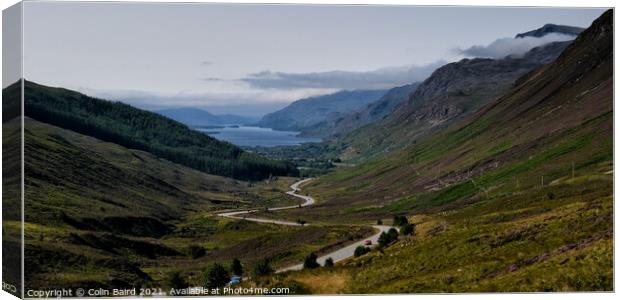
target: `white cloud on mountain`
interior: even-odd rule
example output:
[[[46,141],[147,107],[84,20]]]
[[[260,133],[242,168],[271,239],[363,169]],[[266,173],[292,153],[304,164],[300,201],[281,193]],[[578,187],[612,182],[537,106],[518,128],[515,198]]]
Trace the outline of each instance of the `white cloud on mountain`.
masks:
[[[509,55],[517,56],[521,56],[531,49],[548,43],[573,40],[576,36],[557,33],[552,33],[539,37],[507,38],[498,39],[486,46],[476,45],[466,49],[458,49],[455,51],[459,54],[470,57],[491,58],[503,58]]]

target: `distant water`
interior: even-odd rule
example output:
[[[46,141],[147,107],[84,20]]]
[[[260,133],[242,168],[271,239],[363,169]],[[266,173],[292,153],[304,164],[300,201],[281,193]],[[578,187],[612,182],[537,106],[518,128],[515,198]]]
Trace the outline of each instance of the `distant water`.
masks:
[[[227,126],[223,128],[198,128],[196,129],[205,132],[216,139],[226,141],[239,146],[251,147],[258,146],[268,147],[277,146],[285,146],[298,145],[309,142],[320,142],[321,138],[296,137],[300,132],[284,131],[280,131],[269,128],[265,128],[250,126]]]

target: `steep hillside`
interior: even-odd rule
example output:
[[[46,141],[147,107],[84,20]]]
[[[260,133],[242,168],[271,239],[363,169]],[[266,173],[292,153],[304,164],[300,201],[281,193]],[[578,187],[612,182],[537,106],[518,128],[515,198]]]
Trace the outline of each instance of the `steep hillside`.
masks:
[[[394,88],[387,91],[379,100],[372,102],[362,109],[344,115],[334,120],[327,120],[319,124],[308,130],[303,131],[301,135],[310,136],[316,136],[324,138],[337,138],[355,129],[382,119],[385,116],[393,111],[395,107],[404,102],[407,101],[409,94],[413,92],[421,84],[418,82]]]
[[[183,108],[175,108],[158,110],[157,113],[192,127],[200,126],[229,125],[233,124],[238,125],[243,125],[252,124],[258,121],[258,118],[253,118],[229,114],[225,115],[216,115],[202,109],[190,107],[185,107]]]
[[[607,13],[579,36],[554,62],[524,76],[503,96],[449,127],[420,140],[416,144],[394,153],[371,160],[354,167],[344,168],[322,178],[307,188],[330,201],[323,204],[332,209],[336,206],[365,208],[369,214],[374,211],[403,211],[449,205],[455,201],[465,203],[476,198],[483,189],[495,189],[499,186],[514,186],[517,179],[519,188],[523,189],[540,186],[541,182],[546,184],[564,178],[574,165],[577,175],[580,169],[594,171],[600,163],[609,163],[612,158],[612,85],[613,79],[611,13]],[[327,212],[316,212],[323,216]]]
[[[405,147],[414,143],[421,138],[448,126],[496,99],[513,87],[516,79],[552,60],[559,55],[569,43],[553,43],[532,49],[521,58],[489,59],[464,59],[458,62],[451,63],[439,68],[413,92],[409,95],[409,99],[396,107],[393,112],[380,121],[358,129],[343,137],[339,143],[348,148],[343,155],[344,159],[355,160],[379,155]]]
[[[189,129],[187,126],[154,113],[141,110],[122,103],[97,99],[66,89],[49,87],[26,81],[25,86],[26,116],[41,121],[131,148],[150,152],[158,156],[208,173],[243,179],[257,180],[274,175],[296,174],[296,170],[291,166],[284,163],[269,160],[246,152],[231,144],[219,141],[205,134]]]
[[[393,88],[378,100],[371,103],[364,108],[334,119],[324,121],[301,133],[306,136],[316,136],[329,139],[339,138],[356,129],[368,124],[379,121],[388,115],[398,106],[407,101],[421,83],[413,83],[405,86]],[[572,41],[565,41],[561,42],[552,42],[532,49],[523,56],[508,56],[503,62],[523,58],[523,65],[514,62],[515,74],[504,74],[510,78],[516,78],[528,69],[552,62]],[[560,33],[575,36],[584,29],[575,27],[548,24],[538,29],[530,32],[516,35],[519,37],[531,36],[540,37],[550,33]],[[489,76],[489,72],[482,69],[493,63],[487,62],[471,68],[476,72],[483,72],[477,77]],[[507,87],[500,81],[495,92],[491,96],[501,94]],[[445,85],[455,85],[450,88],[457,89],[460,83],[446,82]],[[497,69],[498,73],[506,73],[509,67],[502,69]],[[491,99],[488,95],[480,94],[475,96]],[[445,90],[443,91],[434,91],[435,94],[452,92]],[[478,87],[470,86],[469,89],[474,90]],[[474,110],[478,107],[474,102]],[[461,74],[461,76],[468,76],[468,74]],[[463,64],[470,61],[462,61]],[[527,66],[528,62],[533,63]],[[454,73],[448,76],[455,76]],[[491,81],[499,79],[491,79]]]
[[[277,130],[294,131],[302,131],[312,129],[312,127],[323,122],[331,122],[351,112],[362,108],[371,102],[378,100],[387,91],[383,90],[356,90],[352,91],[342,91],[327,95],[311,97],[295,101],[286,107],[276,112],[265,115],[258,123],[259,126],[272,128]]]
[[[613,291],[613,11],[609,10],[580,35],[554,62],[524,76],[504,95],[461,121],[416,143],[400,152],[327,175],[306,189],[311,195],[319,195],[319,203],[313,216],[317,220],[382,220],[404,214],[416,227],[415,236],[405,237],[382,251],[376,251],[333,268],[295,273],[268,280],[270,285],[297,284],[312,292],[322,287],[314,282],[336,281],[341,282],[331,293],[355,293],[559,291]]]
[[[241,222],[222,222],[206,216],[217,210],[268,205],[292,205],[299,202],[287,197],[284,193],[292,182],[293,178],[282,178],[268,182],[250,183],[204,173],[157,157],[147,152],[130,149],[34,120],[25,118],[25,221],[26,287],[54,288],[63,287],[130,287],[154,282],[161,272],[182,264],[192,264],[182,269],[198,271],[214,260],[233,259],[227,252],[227,247],[240,247],[243,240],[261,238],[274,232],[269,226],[249,226]],[[226,241],[217,243],[221,251],[211,251],[217,256],[201,262],[187,258],[188,246],[211,242],[215,239]],[[11,217],[3,223],[5,243],[12,245],[20,235],[21,218]],[[246,236],[239,236],[237,232],[240,226],[252,232]],[[269,253],[271,245],[256,246],[259,252]],[[166,259],[166,268],[149,270],[153,264],[162,265]],[[317,239],[323,236],[310,229],[305,232]],[[247,255],[247,260],[256,259],[256,255]],[[281,233],[280,238],[288,238],[288,233]],[[281,245],[291,251],[291,245]],[[329,229],[321,229],[328,235]]]

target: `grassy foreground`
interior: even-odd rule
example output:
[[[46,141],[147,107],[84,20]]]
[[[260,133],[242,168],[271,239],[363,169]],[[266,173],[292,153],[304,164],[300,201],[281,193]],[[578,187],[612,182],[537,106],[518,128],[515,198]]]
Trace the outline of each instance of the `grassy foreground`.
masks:
[[[416,225],[416,236],[403,238],[381,251],[377,250],[358,258],[351,259],[334,267],[278,275],[261,281],[276,286],[296,286],[299,293],[356,293],[470,292],[613,290],[613,284],[613,179],[611,174],[602,173],[582,176],[558,182],[552,186],[486,199],[466,208],[433,214],[410,215],[409,220]]]

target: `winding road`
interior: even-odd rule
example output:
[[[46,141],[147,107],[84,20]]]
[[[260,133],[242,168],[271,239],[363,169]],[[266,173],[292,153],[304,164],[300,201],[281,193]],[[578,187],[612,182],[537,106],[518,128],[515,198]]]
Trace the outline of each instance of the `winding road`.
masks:
[[[372,246],[375,246],[381,233],[389,230],[392,226],[377,225],[372,226],[378,231],[376,233],[359,241],[318,257],[317,261],[320,265],[324,265],[326,259],[331,257],[335,263],[353,256],[356,247],[363,245],[364,241],[369,240],[372,242]],[[254,209],[252,210],[244,210],[221,213],[217,214],[217,216],[235,219],[242,219],[255,222],[293,226],[305,226],[299,223],[281,220],[266,219],[260,218],[249,218],[242,215],[261,211],[261,209]],[[278,207],[274,208],[268,208],[269,211],[274,211],[299,208],[313,205],[316,201],[312,197],[305,195],[298,194],[301,190],[300,185],[313,179],[309,178],[295,182],[295,183],[290,186],[291,190],[287,192],[287,194],[304,200],[302,204],[298,205]],[[283,268],[277,270],[276,273],[303,269],[303,263]]]

